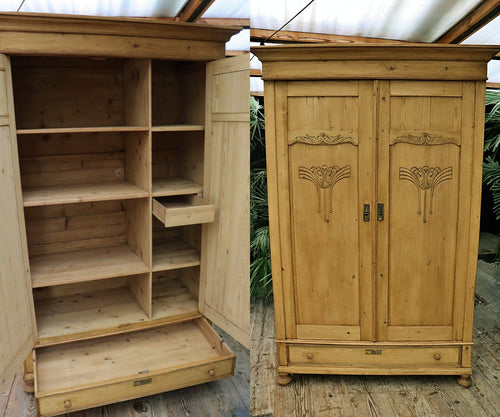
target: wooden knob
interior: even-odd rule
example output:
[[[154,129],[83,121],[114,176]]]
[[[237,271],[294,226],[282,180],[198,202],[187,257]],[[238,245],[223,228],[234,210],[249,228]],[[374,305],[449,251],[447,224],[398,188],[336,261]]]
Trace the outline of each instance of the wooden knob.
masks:
[[[440,360],[441,358],[440,354],[436,353],[437,354],[434,354],[433,358],[436,360]]]
[[[73,405],[72,404],[70,400],[65,400],[64,402],[64,406],[65,408],[69,408]]]
[[[208,373],[209,373],[210,376],[215,376],[216,373],[214,369],[210,369]]]
[[[313,354],[312,353],[308,353],[307,355],[307,359],[312,360],[313,356]]]

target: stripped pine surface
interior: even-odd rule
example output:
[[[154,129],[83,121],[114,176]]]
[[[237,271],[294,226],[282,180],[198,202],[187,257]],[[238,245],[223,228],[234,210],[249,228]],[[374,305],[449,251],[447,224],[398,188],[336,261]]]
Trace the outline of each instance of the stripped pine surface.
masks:
[[[249,351],[221,330],[216,329],[230,348],[236,355],[236,364],[235,373],[233,377],[220,380],[209,383],[156,395],[63,415],[60,417],[207,417],[248,417],[250,405],[249,382]],[[24,393],[22,371],[16,375],[9,391],[0,395],[0,417],[36,417],[34,395]]]
[[[275,381],[276,351],[274,341],[274,313],[272,305],[266,305],[261,302],[252,304],[251,386],[251,416],[268,417],[446,417],[495,417],[500,415],[500,331],[500,269],[480,260],[477,278],[474,326],[474,346],[472,352],[473,384],[469,389],[459,387],[454,376],[342,376],[296,375],[289,386],[278,387]]]

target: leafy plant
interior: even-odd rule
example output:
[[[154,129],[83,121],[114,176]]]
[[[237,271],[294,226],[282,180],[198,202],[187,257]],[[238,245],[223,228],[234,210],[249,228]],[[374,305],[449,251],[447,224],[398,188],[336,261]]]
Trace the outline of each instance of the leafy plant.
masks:
[[[485,121],[485,132],[484,151],[490,153],[495,158],[496,158],[500,145],[500,90],[486,90],[486,106],[492,108],[486,112]]]
[[[270,251],[268,215],[267,184],[267,178],[265,152],[264,127],[264,118],[263,107],[257,98],[251,96],[250,102],[251,165],[250,178],[250,237],[251,263],[250,267],[251,289],[251,293],[252,297],[268,300],[272,294],[272,281]]]
[[[497,158],[500,147],[500,90],[486,90],[486,103],[487,109],[485,119],[485,140],[484,147],[486,160],[483,164],[483,182],[489,187],[493,197],[493,211],[497,220],[500,220],[500,165]]]

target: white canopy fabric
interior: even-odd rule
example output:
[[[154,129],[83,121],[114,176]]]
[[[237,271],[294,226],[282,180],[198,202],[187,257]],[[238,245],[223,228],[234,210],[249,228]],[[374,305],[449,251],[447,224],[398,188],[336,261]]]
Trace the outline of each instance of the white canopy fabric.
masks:
[[[482,0],[324,0],[316,0],[283,30],[381,38],[421,42],[433,42],[453,26],[479,4]],[[311,0],[251,0],[251,27],[276,30],[304,7]]]
[[[353,36],[370,37],[419,42],[434,42],[450,29],[479,4],[481,0],[316,0],[282,30]],[[274,30],[278,29],[304,7],[311,0],[251,0],[251,27],[256,28]],[[465,44],[487,44],[500,45],[500,17],[498,17],[462,42]],[[488,66],[488,82],[500,83],[500,61],[492,60]],[[252,66],[258,67],[257,58],[252,58]]]

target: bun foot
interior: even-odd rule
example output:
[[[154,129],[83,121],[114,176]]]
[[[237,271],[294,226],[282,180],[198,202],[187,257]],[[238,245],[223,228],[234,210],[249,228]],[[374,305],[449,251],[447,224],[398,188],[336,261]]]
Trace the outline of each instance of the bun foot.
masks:
[[[467,388],[471,386],[472,382],[472,380],[471,375],[462,375],[457,379],[457,383],[461,386]]]
[[[33,394],[34,392],[34,374],[32,373],[25,373],[23,378],[24,380],[23,388],[26,393]]]
[[[289,384],[292,380],[292,376],[290,374],[286,373],[278,373],[276,378],[276,382],[281,386],[285,386]]]

